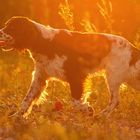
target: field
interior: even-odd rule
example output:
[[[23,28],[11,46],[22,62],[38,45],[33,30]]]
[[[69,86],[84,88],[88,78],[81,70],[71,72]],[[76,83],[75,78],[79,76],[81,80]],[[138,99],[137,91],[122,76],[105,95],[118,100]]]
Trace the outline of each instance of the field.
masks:
[[[0,67],[0,116],[1,114],[0,123],[0,138],[6,140],[58,140],[79,140],[83,139],[90,140],[138,140],[140,137],[140,130],[139,126],[140,118],[140,94],[132,88],[122,85],[120,97],[121,99],[119,107],[115,111],[109,118],[105,119],[96,120],[92,117],[90,117],[86,114],[79,112],[74,108],[72,108],[70,98],[70,93],[68,85],[65,86],[58,82],[50,81],[49,86],[46,90],[48,93],[47,100],[40,106],[34,108],[32,114],[26,119],[19,118],[9,117],[9,115],[17,111],[23,98],[25,95],[29,86],[31,78],[31,73],[33,69],[33,64],[29,57],[26,53],[21,54],[21,53],[10,52],[6,53],[1,51],[0,64],[3,67]],[[98,112],[106,106],[108,101],[108,93],[104,81],[103,77],[99,75],[97,76],[95,75],[90,78],[94,83],[92,88],[93,92],[89,100],[90,104],[94,107],[95,111]],[[63,109],[59,111],[54,111],[55,102],[59,100],[63,102]]]
[[[47,95],[42,104],[34,107],[32,113],[26,118],[17,118],[10,115],[14,114],[19,108],[21,103],[27,92],[31,79],[31,74],[34,68],[32,60],[29,58],[29,54],[26,52],[17,52],[13,51],[9,52],[4,52],[0,50],[0,140],[140,140],[140,93],[127,85],[123,84],[120,89],[120,104],[111,115],[107,118],[103,117],[99,119],[95,119],[94,117],[79,111],[74,107],[72,105],[70,92],[68,83],[65,85],[58,81],[49,81],[49,85],[46,89]],[[92,94],[89,98],[88,101],[92,106],[95,110],[96,113],[99,113],[102,109],[106,107],[109,99],[107,88],[105,84],[104,79],[105,78],[103,73],[99,73],[92,75],[90,75],[88,81],[92,82],[91,86]],[[117,32],[113,30],[112,7],[111,3],[105,3],[105,0],[101,0],[101,2],[97,5],[99,12],[103,18],[106,26],[104,32],[115,33]],[[71,8],[66,0],[65,3],[60,3],[58,13],[63,20],[67,28],[71,30],[75,30],[74,21],[74,16]],[[98,32],[98,28],[85,16],[81,24],[84,30],[88,32]],[[140,33],[138,30],[136,34],[131,40],[139,49],[140,46]],[[57,108],[55,103],[62,102],[63,106]],[[88,91],[88,85],[86,85],[87,89]]]

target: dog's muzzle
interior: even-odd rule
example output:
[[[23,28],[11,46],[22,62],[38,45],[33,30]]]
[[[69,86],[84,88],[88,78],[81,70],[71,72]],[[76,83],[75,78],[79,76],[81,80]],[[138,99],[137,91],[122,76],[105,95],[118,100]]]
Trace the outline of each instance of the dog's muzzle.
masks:
[[[10,45],[11,45],[15,42],[14,41],[13,37],[3,32],[5,31],[1,30],[0,31],[0,47],[4,45],[4,46],[7,45],[5,46]]]
[[[11,45],[14,44],[14,40],[13,37],[5,33],[4,32],[1,28],[0,33],[0,48],[4,49],[5,50],[9,50],[10,49],[11,51]]]

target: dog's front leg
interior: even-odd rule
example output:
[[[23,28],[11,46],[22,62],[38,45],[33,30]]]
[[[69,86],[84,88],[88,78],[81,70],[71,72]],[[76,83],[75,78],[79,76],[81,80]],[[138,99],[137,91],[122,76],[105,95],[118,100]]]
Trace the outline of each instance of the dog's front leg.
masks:
[[[29,89],[26,96],[25,97],[22,103],[19,111],[18,114],[26,116],[31,112],[32,107],[35,103],[37,99],[38,99],[41,94],[41,93],[44,89],[46,85],[46,73],[42,65],[40,64],[36,64],[35,70],[34,71],[32,75],[32,81]]]

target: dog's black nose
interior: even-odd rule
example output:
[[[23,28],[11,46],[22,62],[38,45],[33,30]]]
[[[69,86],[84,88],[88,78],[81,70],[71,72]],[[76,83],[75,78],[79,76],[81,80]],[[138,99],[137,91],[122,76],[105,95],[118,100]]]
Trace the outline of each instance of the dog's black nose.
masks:
[[[0,36],[2,36],[2,31],[0,29]]]

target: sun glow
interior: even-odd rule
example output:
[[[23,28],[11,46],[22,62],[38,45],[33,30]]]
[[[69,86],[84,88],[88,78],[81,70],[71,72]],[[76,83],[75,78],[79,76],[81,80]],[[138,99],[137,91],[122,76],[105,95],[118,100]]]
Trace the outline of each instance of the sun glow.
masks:
[[[7,52],[0,51],[0,139],[3,140],[55,140],[109,140],[136,140],[140,139],[140,92],[126,85],[121,84],[120,93],[120,103],[113,113],[106,119],[103,115],[101,118],[88,116],[88,114],[79,110],[78,112],[76,106],[72,106],[70,92],[70,85],[65,86],[65,83],[59,84],[59,82],[47,81],[46,86],[42,91],[41,96],[36,98],[31,104],[28,110],[23,116],[17,117],[11,114],[17,114],[18,108],[26,93],[32,77],[34,79],[35,72],[32,73],[33,69],[33,63],[26,53],[20,53],[15,51]],[[0,27],[3,28],[7,20],[16,15],[28,17],[35,21],[44,25],[49,25],[54,28],[61,29],[67,29],[77,31],[94,33],[95,32],[111,33],[123,36],[134,44],[136,48],[140,48],[140,0],[20,0],[0,0]],[[104,71],[93,75],[89,75],[83,84],[84,90],[82,101],[85,103],[90,103],[95,110],[96,113],[105,108],[108,102],[109,94],[103,77],[105,77]],[[4,46],[3,42],[0,42],[0,46]],[[85,50],[79,45],[80,50]],[[71,67],[76,71],[76,67]],[[29,51],[31,59],[33,58]],[[57,109],[54,111],[53,107]],[[39,106],[38,105],[44,103],[44,104]],[[39,48],[42,46],[36,46]],[[31,112],[33,108],[33,112]]]

